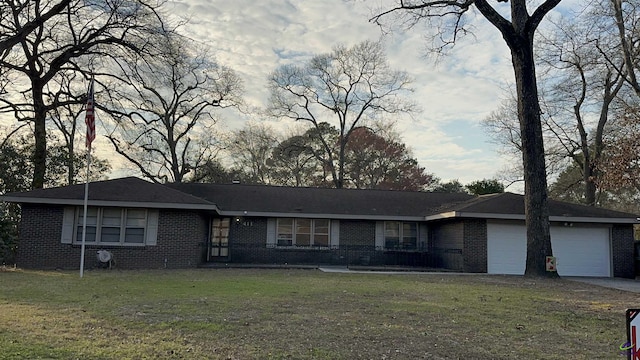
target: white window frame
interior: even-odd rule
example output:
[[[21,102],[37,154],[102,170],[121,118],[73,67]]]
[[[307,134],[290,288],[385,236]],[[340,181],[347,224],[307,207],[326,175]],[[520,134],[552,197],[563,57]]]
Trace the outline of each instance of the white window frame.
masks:
[[[384,249],[387,250],[412,251],[418,250],[420,245],[420,228],[418,222],[394,221],[384,221],[383,228],[383,233]],[[398,246],[394,247],[387,247],[387,228],[390,223],[398,223]],[[404,235],[404,224],[409,224],[414,226],[415,230],[415,243],[413,247],[407,248],[403,246],[404,242],[403,239],[408,237]]]
[[[150,215],[148,210],[143,208],[93,207],[89,207],[87,211],[96,211],[95,239],[85,239],[85,243],[89,245],[112,246],[117,246],[136,247],[149,245],[150,219]],[[103,225],[104,215],[105,210],[111,211],[116,210],[120,211],[119,234],[119,238],[117,242],[114,241],[106,242],[101,241],[103,228],[117,228],[113,225]],[[84,208],[78,207],[75,212],[74,224],[73,243],[77,245],[82,243],[82,236],[83,218]],[[137,236],[142,238],[142,242],[135,242],[127,241],[127,229],[139,229],[143,228],[143,233]],[[128,218],[129,212],[144,212],[144,217]],[[140,222],[136,225],[129,225],[127,221],[136,219]]]
[[[328,219],[293,218],[277,218],[275,226],[275,248],[294,248],[317,249],[329,249],[332,245],[332,221]],[[299,245],[296,242],[298,223],[299,220],[310,221],[310,235],[309,244]],[[290,240],[285,238],[281,238],[280,227],[283,220],[291,221],[291,245],[280,244],[281,240],[283,241]],[[327,223],[327,233],[316,233],[316,221],[322,221]],[[326,244],[318,245],[315,244],[315,239],[316,235],[321,236],[326,236],[327,238]],[[307,236],[307,233],[303,234]]]

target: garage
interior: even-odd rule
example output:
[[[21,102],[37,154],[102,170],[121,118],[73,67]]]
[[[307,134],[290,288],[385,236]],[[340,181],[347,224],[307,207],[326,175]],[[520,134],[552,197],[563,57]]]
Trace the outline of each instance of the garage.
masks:
[[[610,231],[608,227],[551,226],[551,236],[553,253],[556,258],[558,273],[562,276],[578,276],[611,277],[611,256]],[[513,274],[520,275],[524,274],[526,263],[526,230],[524,225],[500,223],[487,223],[487,272],[491,274]]]

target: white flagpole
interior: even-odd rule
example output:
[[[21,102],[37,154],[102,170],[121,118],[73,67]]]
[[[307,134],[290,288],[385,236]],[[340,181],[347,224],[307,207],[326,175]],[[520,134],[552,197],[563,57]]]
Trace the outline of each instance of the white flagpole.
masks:
[[[90,81],[88,93],[87,104],[85,111],[85,123],[87,128],[86,135],[87,157],[86,180],[85,182],[83,210],[83,222],[81,246],[80,271],[80,278],[83,278],[84,268],[85,249],[86,239],[87,218],[88,206],[88,199],[90,176],[91,154],[91,144],[95,137],[95,120],[94,85],[94,79],[92,74]]]
[[[87,153],[86,181],[85,182],[83,212],[83,224],[82,233],[81,248],[80,271],[80,278],[83,278],[84,266],[85,251],[86,235],[87,215],[88,209],[88,197],[89,183],[91,156],[91,147],[89,147]]]

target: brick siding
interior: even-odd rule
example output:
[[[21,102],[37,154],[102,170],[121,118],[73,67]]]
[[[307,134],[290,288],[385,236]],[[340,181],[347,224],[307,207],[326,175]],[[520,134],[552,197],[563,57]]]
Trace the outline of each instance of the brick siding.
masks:
[[[612,250],[613,272],[613,276],[618,277],[633,278],[635,277],[634,258],[633,250],[634,246],[634,231],[632,225],[614,225],[612,228]]]
[[[427,252],[379,251],[375,249],[375,221],[341,220],[340,225],[340,245],[338,249],[309,250],[305,249],[269,248],[266,243],[267,235],[267,218],[244,218],[230,223],[229,244],[230,248],[229,257],[220,261],[236,263],[278,264],[399,265],[442,268],[468,272],[487,272],[487,221],[480,219],[454,220],[445,220],[429,224],[429,247]],[[99,266],[95,256],[98,249],[107,249],[113,253],[116,267],[124,269],[165,268],[185,268],[199,266],[206,262],[209,215],[187,210],[160,210],[158,222],[158,237],[156,246],[130,247],[86,245],[85,265],[87,269]],[[79,269],[80,245],[61,244],[63,206],[23,204],[16,264],[21,268],[59,269]],[[614,225],[612,231],[613,275],[619,277],[634,277],[633,241],[633,227],[629,225]]]
[[[483,273],[487,273],[487,222],[483,219],[465,219],[464,221],[463,244],[463,272]]]
[[[392,265],[427,266],[428,257],[425,253],[393,251],[380,251],[375,249],[375,221],[344,220],[340,221],[340,243],[338,249],[321,249],[271,248],[266,246],[267,230],[267,218],[246,218],[239,222],[232,222],[230,233],[230,257],[218,261],[235,263],[278,264],[340,265]]]
[[[207,233],[208,220],[203,214],[187,211],[172,211],[160,210],[159,217],[157,246],[134,247],[91,245],[85,245],[85,270],[100,266],[96,258],[96,250],[106,249],[112,252],[116,268],[128,269],[175,268],[195,267],[203,262]],[[54,206],[22,204],[22,219],[19,229],[19,242],[16,257],[16,265],[23,268],[54,269],[79,269],[81,246],[76,244],[61,244],[63,207]]]

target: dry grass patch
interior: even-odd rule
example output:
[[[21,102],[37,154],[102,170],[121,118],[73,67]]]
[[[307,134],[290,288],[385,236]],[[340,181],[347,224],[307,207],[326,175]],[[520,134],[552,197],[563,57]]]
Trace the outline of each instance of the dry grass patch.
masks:
[[[40,272],[22,271],[0,272],[0,359],[137,359],[160,358],[245,359],[603,359],[624,358],[616,348],[625,340],[625,308],[637,306],[637,295],[565,280],[534,280],[520,277],[436,275],[330,274],[309,270],[202,269],[177,271],[94,271],[79,280],[77,272]]]

